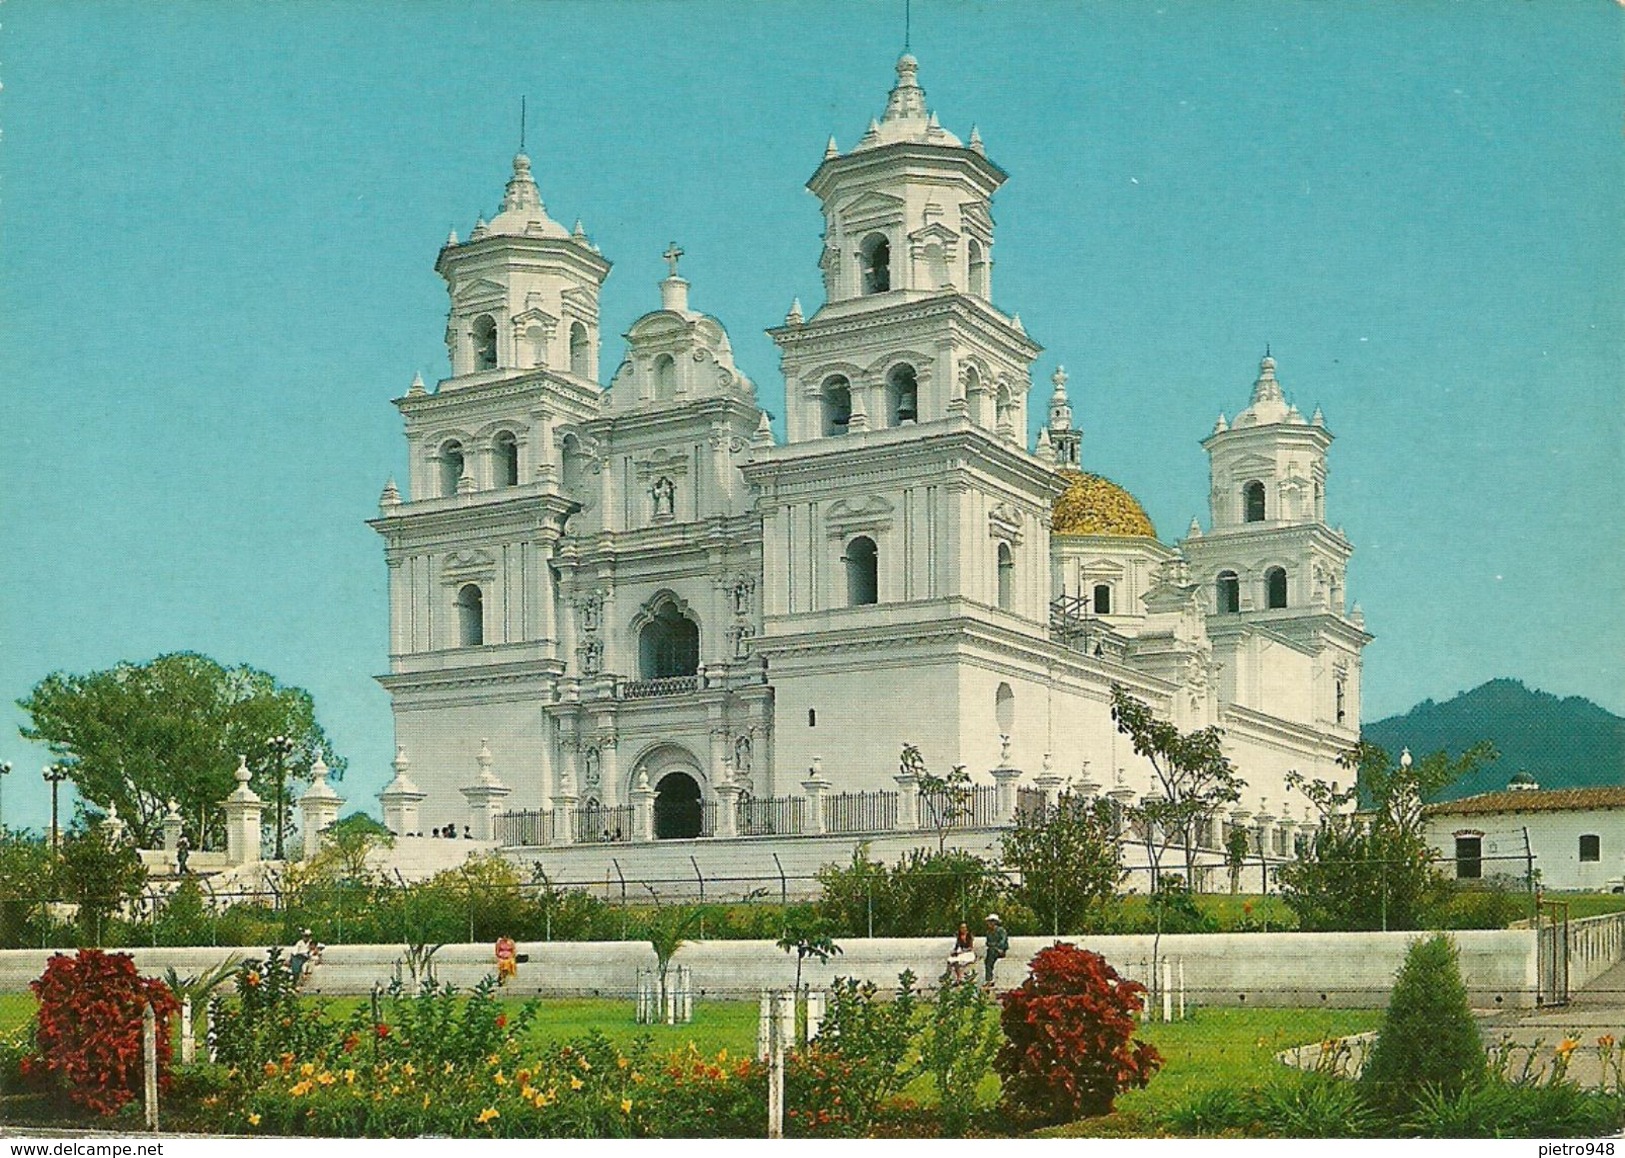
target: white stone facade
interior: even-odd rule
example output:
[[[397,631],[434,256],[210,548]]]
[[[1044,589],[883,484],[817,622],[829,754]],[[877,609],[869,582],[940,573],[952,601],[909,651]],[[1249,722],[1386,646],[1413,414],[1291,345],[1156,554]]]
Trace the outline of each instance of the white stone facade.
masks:
[[[980,783],[999,764],[1144,795],[1151,772],[1109,720],[1110,687],[1117,682],[1190,729],[1217,722],[1248,789],[1241,809],[1273,848],[1310,814],[1283,786],[1288,770],[1334,779],[1333,758],[1357,738],[1361,649],[1370,637],[1342,605],[1349,541],[1325,524],[1327,428],[1286,405],[1267,357],[1250,407],[1204,443],[1213,461],[1212,528],[1172,545],[1142,533],[1052,531],[1052,508],[1085,460],[1060,371],[1036,448],[1029,442],[1027,408],[1038,344],[992,300],[993,197],[1005,178],[974,131],[965,145],[927,112],[913,57],[903,57],[884,113],[849,153],[831,144],[808,186],[824,205],[824,304],[808,316],[797,302],[774,330],[786,387],[785,442],[777,443],[720,322],[691,308],[674,246],[659,308],[630,325],[625,362],[600,384],[598,291],[610,267],[579,226],[569,232],[548,218],[525,157],[516,158],[500,215],[442,248],[436,267],[448,284],[451,378],[399,398],[411,462],[406,496],[386,485],[377,520],[390,573],[390,673],[397,742],[411,762],[417,831],[468,823],[474,785],[480,807],[554,814],[528,843],[607,836],[816,831],[787,812],[732,815],[733,800],[804,797],[809,768],[820,763],[831,794],[895,790],[900,746],[915,742],[934,771],[963,763]],[[653,793],[653,820],[639,813],[642,785]]]
[[[1497,791],[1431,806],[1426,811],[1425,833],[1448,876],[1468,881],[1507,878],[1520,887],[1532,862],[1541,886],[1547,890],[1620,891],[1625,888],[1625,787],[1600,787],[1582,789]]]

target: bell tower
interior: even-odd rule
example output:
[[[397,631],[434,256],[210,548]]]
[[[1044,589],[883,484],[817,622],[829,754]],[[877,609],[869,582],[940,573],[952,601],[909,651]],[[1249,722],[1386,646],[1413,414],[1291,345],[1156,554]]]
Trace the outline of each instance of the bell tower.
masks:
[[[1358,731],[1360,652],[1368,640],[1359,610],[1346,610],[1345,576],[1353,545],[1326,522],[1327,451],[1334,439],[1318,406],[1308,421],[1287,400],[1276,374],[1276,360],[1265,354],[1248,404],[1231,423],[1222,413],[1203,445],[1210,457],[1210,530],[1204,535],[1197,523],[1181,547],[1205,593],[1209,632],[1223,669],[1221,696],[1228,701],[1271,710],[1335,729]],[[1295,663],[1303,668],[1305,678],[1269,681],[1260,673],[1289,671]],[[1265,653],[1283,648],[1291,654],[1268,658]]]

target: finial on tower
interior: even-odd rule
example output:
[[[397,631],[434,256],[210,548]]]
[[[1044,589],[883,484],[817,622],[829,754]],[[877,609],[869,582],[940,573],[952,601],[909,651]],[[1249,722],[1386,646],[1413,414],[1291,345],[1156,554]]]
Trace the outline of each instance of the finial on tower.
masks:
[[[408,395],[422,395],[427,393],[421,372],[416,372],[408,391]]]
[[[983,154],[985,150],[984,144],[980,134],[978,126],[973,124],[969,139],[968,146],[971,150],[979,154]]]
[[[835,137],[832,133],[828,139],[825,152],[825,158],[829,159],[839,156],[839,151]]]
[[[522,93],[521,100],[521,119],[518,152],[523,155],[526,149],[526,97]]]
[[[1054,393],[1058,396],[1064,397],[1066,384],[1068,377],[1063,365],[1058,364],[1056,369],[1051,376],[1051,380],[1055,388]]]
[[[660,256],[668,262],[669,268],[669,276],[674,278],[679,276],[678,265],[681,257],[686,253],[674,241],[669,244],[668,249]]]
[[[798,296],[793,300],[786,317],[786,325],[802,325],[804,321],[804,317],[802,307]]]

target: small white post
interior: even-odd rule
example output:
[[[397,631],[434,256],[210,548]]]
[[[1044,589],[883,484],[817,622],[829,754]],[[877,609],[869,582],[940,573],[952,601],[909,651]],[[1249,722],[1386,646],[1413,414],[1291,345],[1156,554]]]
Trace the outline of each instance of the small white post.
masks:
[[[664,1019],[667,1025],[674,1025],[676,1021],[677,995],[676,990],[677,980],[668,968],[666,976],[662,978],[661,987]]]
[[[215,1064],[217,1060],[217,1052],[214,1009],[212,1004],[205,1007],[205,1037],[208,1059],[211,1064]]]
[[[778,1020],[778,1037],[784,1049],[794,1048],[796,1040],[797,995],[792,991],[778,995],[782,998],[777,1005],[775,1015]]]
[[[1166,1022],[1172,1021],[1171,962],[1165,957],[1161,964],[1162,1021]]]
[[[757,1056],[759,1061],[767,1062],[770,1052],[770,1045],[772,1016],[770,995],[764,990],[760,997],[758,1030],[757,1039]]]
[[[155,1132],[159,1129],[157,1057],[157,1030],[155,1013],[150,1003],[144,1005],[142,1014],[143,1052],[143,1087],[146,1129]]]
[[[191,1065],[195,1060],[195,1042],[193,1036],[193,1028],[192,1005],[190,997],[184,997],[181,1003],[181,1064]]]
[[[639,966],[635,971],[635,1019],[637,1024],[646,1024],[646,994],[643,971]]]
[[[826,1004],[827,996],[824,991],[812,991],[807,994],[807,1038],[809,1043],[817,1038],[826,1012]]]
[[[682,1004],[681,1021],[686,1024],[692,1021],[693,998],[692,979],[692,968],[684,966],[680,971],[680,989],[682,997]]]
[[[781,1139],[784,1135],[784,1093],[786,1037],[783,1031],[787,1024],[793,1032],[795,1006],[793,995],[777,991],[772,996],[769,1042],[768,1138]]]
[[[1178,960],[1177,972],[1178,982],[1178,999],[1179,1019],[1182,1021],[1186,1019],[1186,986],[1183,959]]]

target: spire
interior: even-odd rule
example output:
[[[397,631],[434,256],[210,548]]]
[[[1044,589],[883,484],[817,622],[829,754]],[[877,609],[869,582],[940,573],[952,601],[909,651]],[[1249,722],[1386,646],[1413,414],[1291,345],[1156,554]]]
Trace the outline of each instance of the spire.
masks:
[[[774,444],[769,417],[766,411],[761,411],[756,429],[752,438],[752,447],[770,447]]]
[[[422,395],[427,393],[421,372],[416,372],[408,391],[408,395],[413,396]]]
[[[1324,416],[1321,407],[1317,404],[1314,410],[1310,421],[1313,426],[1322,427],[1326,425]]]
[[[1260,362],[1259,376],[1255,383],[1251,402],[1255,405],[1263,401],[1284,402],[1281,389],[1275,375],[1276,362],[1267,352]]]
[[[1213,431],[1214,434],[1223,433],[1229,429],[1229,425],[1225,414],[1221,411],[1218,416]]]
[[[1200,538],[1202,533],[1199,521],[1194,515],[1188,528],[1187,537],[1192,538]]]
[[[399,506],[402,501],[394,478],[390,475],[380,495],[379,505],[382,510],[387,510]]]
[[[839,155],[839,151],[835,137],[832,133],[828,139],[824,156],[827,159],[835,157]]]
[[[896,65],[897,83],[890,92],[883,120],[889,122],[905,119],[922,119],[926,117],[925,94],[917,82],[918,60],[906,51],[898,60]]]
[[[786,316],[786,325],[802,325],[804,321],[804,317],[801,304],[798,297],[794,299]]]
[[[512,175],[505,188],[502,213],[516,212],[541,213],[543,208],[538,188],[532,175],[528,156],[521,152],[514,156]]]
[[[977,126],[973,125],[968,143],[971,150],[980,154],[985,154],[985,147]]]
[[[454,227],[449,230],[447,241],[445,243],[445,247],[453,247],[459,244],[459,237]]]

